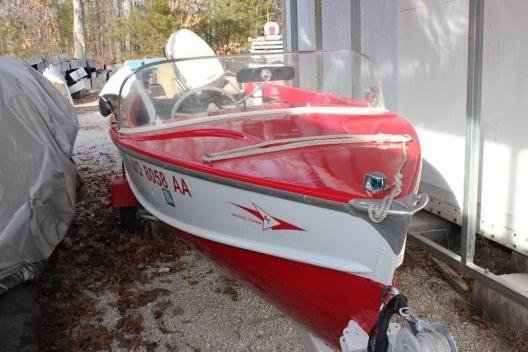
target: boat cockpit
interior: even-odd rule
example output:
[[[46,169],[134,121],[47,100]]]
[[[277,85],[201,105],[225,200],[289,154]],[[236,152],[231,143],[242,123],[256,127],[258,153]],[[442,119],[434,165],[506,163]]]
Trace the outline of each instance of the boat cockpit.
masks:
[[[257,116],[276,114],[322,113],[330,111],[339,114],[368,114],[384,112],[385,108],[379,75],[375,66],[368,57],[349,51],[329,51],[216,56],[213,51],[200,37],[188,30],[179,30],[172,35],[165,49],[167,60],[149,63],[134,70],[124,79],[117,96],[107,102],[115,117],[120,130],[125,133],[141,132],[207,120]]]

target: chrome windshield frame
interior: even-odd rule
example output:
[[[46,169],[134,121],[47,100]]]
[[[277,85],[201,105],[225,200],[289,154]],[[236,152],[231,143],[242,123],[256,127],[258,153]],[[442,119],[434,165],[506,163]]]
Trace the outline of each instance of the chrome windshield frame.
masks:
[[[377,114],[389,111],[385,107],[383,89],[381,78],[378,67],[371,58],[367,55],[349,50],[312,50],[310,51],[296,51],[273,53],[262,53],[254,54],[248,53],[244,54],[200,56],[174,59],[169,59],[151,62],[132,70],[121,83],[119,91],[117,108],[114,114],[117,124],[117,129],[121,130],[124,128],[131,130],[142,127],[127,128],[122,126],[122,112],[121,108],[123,97],[123,89],[129,80],[140,72],[147,70],[152,67],[159,66],[165,64],[172,64],[180,62],[189,62],[193,60],[224,59],[232,59],[254,57],[273,57],[279,55],[295,55],[304,56],[318,54],[326,54],[349,55],[356,56],[366,61],[372,69],[373,76],[379,86],[379,96],[380,102],[383,107],[364,107],[365,111],[371,111]]]

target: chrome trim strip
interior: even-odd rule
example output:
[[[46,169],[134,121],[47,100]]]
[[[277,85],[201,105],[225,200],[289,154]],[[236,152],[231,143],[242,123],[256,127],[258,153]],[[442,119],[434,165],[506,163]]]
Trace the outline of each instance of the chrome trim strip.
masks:
[[[394,254],[399,255],[403,249],[405,242],[407,230],[412,214],[425,206],[428,197],[423,194],[418,195],[413,193],[403,199],[393,201],[391,209],[387,217],[382,223],[373,223],[369,218],[369,214],[363,209],[368,209],[368,205],[381,200],[361,199],[354,199],[347,203],[326,200],[315,197],[279,190],[272,188],[234,180],[169,164],[158,159],[146,156],[115,143],[120,152],[158,166],[184,175],[235,188],[287,200],[345,213],[351,216],[361,218],[374,227],[378,232],[388,243]],[[367,208],[363,207],[367,204]]]
[[[294,193],[249,183],[234,180],[219,176],[209,174],[182,167],[176,166],[131,150],[119,144],[115,144],[120,151],[142,160],[185,175],[232,187],[296,202],[307,204],[351,214],[353,211],[366,212],[369,205],[374,204],[382,200],[362,199],[354,199],[347,203],[327,200],[311,196]],[[409,216],[426,206],[429,197],[423,193],[411,194],[403,199],[395,200],[388,216]]]

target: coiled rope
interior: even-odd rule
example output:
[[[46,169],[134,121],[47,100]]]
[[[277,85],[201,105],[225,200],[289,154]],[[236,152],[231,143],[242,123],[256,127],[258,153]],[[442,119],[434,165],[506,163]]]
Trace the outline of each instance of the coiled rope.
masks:
[[[365,143],[388,144],[402,143],[402,159],[396,171],[390,193],[378,204],[371,205],[368,209],[368,214],[371,221],[375,223],[380,223],[385,219],[391,207],[393,200],[401,193],[402,179],[402,170],[407,160],[407,155],[406,144],[412,138],[408,135],[376,134],[372,135],[356,135],[341,134],[337,135],[312,136],[271,140],[252,145],[219,152],[205,154],[201,159],[205,162],[213,162],[243,157],[270,153],[307,147],[327,145],[354,144]]]
[[[375,223],[381,223],[385,219],[389,212],[393,201],[401,192],[402,182],[403,179],[402,170],[407,160],[407,150],[406,146],[407,140],[402,142],[402,158],[394,176],[394,180],[391,187],[391,191],[388,195],[383,198],[381,202],[377,204],[373,204],[368,207],[368,214],[371,221]]]

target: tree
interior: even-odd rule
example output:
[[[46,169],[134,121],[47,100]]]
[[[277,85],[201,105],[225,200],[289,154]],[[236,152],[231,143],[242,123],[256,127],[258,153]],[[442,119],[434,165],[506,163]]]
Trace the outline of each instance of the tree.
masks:
[[[53,4],[53,9],[55,16],[56,29],[58,40],[58,50],[69,54],[71,52],[66,48],[71,48],[73,45],[73,5],[72,1],[67,0],[65,1],[55,1]]]
[[[273,0],[247,0],[243,1],[221,0],[207,1],[200,15],[201,20],[193,29],[220,54],[225,54],[247,50],[249,45],[248,41],[248,37],[255,37],[263,34],[263,26],[269,20],[275,19],[273,15]]]
[[[85,46],[84,23],[84,13],[82,4],[82,0],[73,0],[73,27],[74,49],[74,58],[84,58],[86,53],[85,50],[86,44]]]
[[[54,9],[51,5],[51,0],[1,0],[0,5],[0,53],[23,58],[38,54],[48,54],[56,50],[58,42],[55,23]]]
[[[25,59],[33,55],[40,54],[48,57],[61,52],[78,58],[87,57],[95,58],[100,65],[119,62],[123,59],[144,57],[161,56],[163,47],[171,33],[181,28],[191,29],[206,40],[218,54],[238,53],[249,48],[248,37],[262,35],[264,23],[268,20],[280,21],[280,0],[71,0],[0,0],[0,53],[19,57]]]

